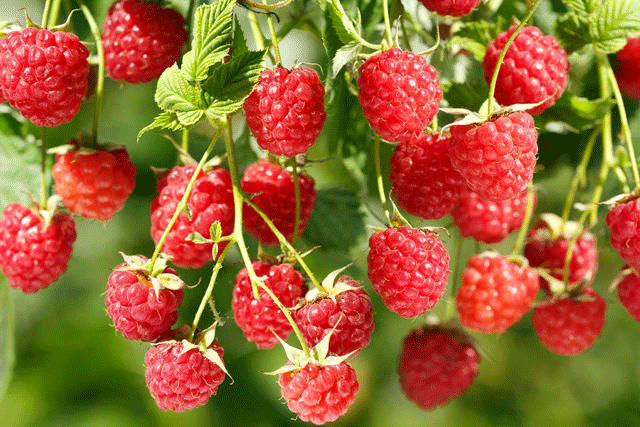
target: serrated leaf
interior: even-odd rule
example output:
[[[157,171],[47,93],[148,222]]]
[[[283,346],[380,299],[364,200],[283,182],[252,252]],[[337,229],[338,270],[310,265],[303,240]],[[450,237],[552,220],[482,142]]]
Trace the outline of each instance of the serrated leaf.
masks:
[[[536,125],[541,127],[550,122],[562,122],[566,124],[566,127],[575,132],[580,132],[595,126],[610,109],[615,105],[615,101],[609,98],[593,100],[575,96],[566,90],[561,97],[549,108],[545,110],[542,114],[536,117]]]
[[[233,56],[237,56],[249,51],[247,45],[246,40],[242,31],[239,20],[235,15],[234,22],[234,28],[231,51]]]
[[[353,23],[346,13],[340,1],[341,0],[330,0],[328,9],[334,28],[340,39],[345,45],[358,40],[355,36],[357,32]]]
[[[208,106],[205,113],[210,121],[216,121],[226,114],[230,114],[240,109],[245,98],[250,94],[257,83],[264,66],[264,58],[267,50],[263,51],[251,51],[237,56],[230,62],[219,66],[213,70],[212,74],[203,85],[205,99]]]
[[[564,0],[563,3],[567,6],[568,10],[575,13],[579,16],[586,17],[597,9],[600,4],[600,0]]]
[[[589,35],[589,23],[587,18],[578,15],[574,13],[569,13],[559,17],[554,26],[555,37],[556,37],[560,44],[568,54],[572,53],[582,48],[590,43],[591,39]]]
[[[174,65],[163,72],[158,81],[154,99],[161,109],[166,111],[179,112],[188,112],[203,109],[202,96],[202,92],[199,86],[189,81],[186,74],[181,71],[175,63]]]
[[[232,30],[232,20],[233,10],[236,0],[220,0],[212,4],[199,6],[196,10],[194,16],[192,50],[186,53],[183,59],[182,68],[192,81],[201,81],[207,78],[208,68],[213,65],[220,62],[228,53],[230,46]]]
[[[155,118],[154,122],[142,129],[138,134],[137,139],[138,141],[143,134],[152,129],[159,128],[167,129],[175,131],[184,129],[185,128],[180,122],[178,118],[176,113],[170,112],[165,111]]]
[[[640,33],[640,4],[635,0],[605,0],[604,4],[591,16],[590,21],[589,33],[596,48],[601,51],[608,54],[614,53],[623,48],[627,42],[627,38],[638,36]]]
[[[475,58],[482,61],[486,52],[486,46],[496,38],[499,33],[505,29],[505,22],[503,18],[498,17],[497,22],[493,23],[488,21],[478,21],[468,22],[463,24],[453,32],[447,40],[448,47],[457,46],[463,48],[472,53]]]
[[[28,194],[39,195],[40,167],[41,159],[40,148],[33,138],[26,139],[16,136],[0,134],[0,164],[4,165],[0,169],[0,210],[7,206],[11,202],[21,201],[26,202]]]
[[[205,112],[202,110],[192,110],[194,111],[180,112],[176,112],[176,116],[182,126],[188,127],[194,125],[199,122]]]
[[[9,384],[12,377],[15,364],[15,318],[14,305],[6,279],[0,279],[0,400],[1,402],[8,389]]]
[[[356,59],[360,46],[359,42],[352,42],[345,45],[338,49],[332,61],[332,68],[333,78],[335,78],[342,68],[346,64]]]
[[[365,231],[363,214],[359,197],[354,191],[341,188],[320,189],[317,193],[315,205],[304,232],[304,237],[311,242],[326,249],[337,249],[344,252],[358,243],[358,239]]]

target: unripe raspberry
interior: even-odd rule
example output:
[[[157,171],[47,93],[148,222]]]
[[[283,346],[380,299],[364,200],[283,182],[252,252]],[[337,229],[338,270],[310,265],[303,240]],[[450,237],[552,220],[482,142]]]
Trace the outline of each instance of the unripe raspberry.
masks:
[[[48,30],[30,27],[20,31],[13,31],[0,39],[0,83],[3,95],[10,103],[12,107],[20,111],[22,115],[30,120],[37,126],[55,127],[63,123],[71,121],[78,111],[87,88],[88,61],[89,51],[80,41],[76,35],[62,31],[52,32]]]
[[[526,110],[533,115],[538,115],[553,104],[562,94],[566,88],[569,66],[566,53],[555,37],[548,35],[543,35],[541,30],[536,27],[530,26],[522,28],[508,49],[498,74],[495,93],[496,100],[503,106],[515,104],[532,104],[548,99],[539,106]],[[485,57],[482,64],[486,82],[490,84],[497,62],[502,50],[517,27],[513,25],[508,31],[500,33],[495,40],[488,45]]]
[[[137,0],[121,0],[112,4],[108,11],[102,33],[105,67],[110,76],[116,80],[121,80],[131,83],[147,82],[159,78],[165,69],[171,66],[180,58],[182,47],[189,37],[184,27],[185,23],[182,15],[175,10],[141,2]]]
[[[401,316],[407,318],[414,317],[422,314],[434,306],[443,295],[449,272],[449,256],[443,244],[435,233],[428,231],[424,232],[420,230],[406,226],[374,232],[369,241],[370,251],[368,257],[368,276],[375,291],[381,296],[383,301],[391,311],[397,312]]]
[[[431,11],[443,16],[457,16],[455,17],[465,16],[471,13],[474,8],[480,4],[480,0],[420,0],[424,7]]]
[[[321,131],[326,118],[324,103],[325,90],[316,71],[309,68],[302,68],[291,70],[281,67],[271,70],[266,70],[261,73],[260,80],[252,93],[245,101],[243,106],[247,119],[247,123],[259,146],[275,155],[284,155],[288,157],[293,157],[306,152],[313,144]]]
[[[404,51],[398,48],[392,48],[367,59],[358,71],[359,100],[365,117],[375,132],[389,142],[407,141],[415,138],[430,124],[437,113],[443,94],[435,68],[427,62],[425,58],[408,51]]]
[[[619,201],[606,215],[606,223],[610,230],[610,243],[613,248],[617,250],[623,260],[630,265],[637,269],[640,268],[640,200],[634,194]]]
[[[48,286],[57,280],[60,275],[66,271],[68,262],[71,256],[73,244],[77,237],[74,220],[68,214],[59,212],[54,213],[50,221],[46,222],[40,214],[17,203],[11,203],[4,209],[3,216],[0,220],[0,266],[7,277],[9,285],[14,288],[19,288],[25,293],[33,293]]]

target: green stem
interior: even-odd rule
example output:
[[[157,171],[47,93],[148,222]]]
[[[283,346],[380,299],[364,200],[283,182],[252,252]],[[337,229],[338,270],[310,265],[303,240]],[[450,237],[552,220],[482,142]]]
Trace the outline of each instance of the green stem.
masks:
[[[281,64],[281,58],[279,49],[278,44],[278,40],[273,21],[271,14],[268,14],[267,17],[268,26],[270,31],[271,37],[271,43],[273,47],[277,63]],[[267,5],[267,1],[263,0],[263,4]]]
[[[258,23],[257,18],[255,13],[251,11],[247,13],[248,17],[253,36],[258,50],[263,50],[266,45],[266,41]]]
[[[184,151],[187,152],[188,152],[189,146],[189,130],[185,128],[182,133],[182,142],[181,146]]]
[[[263,0],[263,6],[250,0],[240,0],[240,4],[241,3],[248,5],[255,8],[268,11],[275,10],[282,8],[288,5],[295,0],[283,0],[278,3],[271,5],[267,4],[266,0]]]
[[[43,13],[42,20],[42,25],[40,25],[44,28],[47,28],[48,21],[48,17],[50,13],[51,8],[52,0],[46,0]]]
[[[382,207],[387,221],[387,225],[391,225],[391,216],[389,212],[386,200],[384,189],[383,178],[381,173],[380,150],[380,137],[375,133],[374,139],[375,143],[374,145],[376,173],[377,186]]]
[[[155,262],[160,254],[163,244],[172,228],[176,222],[180,214],[188,210],[187,203],[189,197],[194,186],[195,182],[199,175],[214,147],[217,141],[224,129],[221,125],[216,131],[208,147],[197,166],[189,182],[182,198],[176,207],[174,214],[157,244],[154,252],[149,264],[149,270],[152,271]]]
[[[294,232],[292,238],[291,245],[295,248],[295,244],[298,237],[300,224],[301,206],[300,187],[298,178],[297,165],[296,158],[292,158],[289,160],[289,164],[292,168],[292,176],[294,185],[295,201],[295,211]]]
[[[61,0],[53,0],[51,7],[50,13],[50,17],[48,20],[48,27],[56,26],[55,25],[58,18],[61,6]]]
[[[510,255],[516,255],[520,254],[524,246],[528,232],[530,222],[532,217],[535,200],[535,194],[531,183],[529,183],[527,191],[527,204],[525,210],[525,214],[517,238],[516,242],[512,251]]]
[[[446,321],[448,321],[454,317],[455,309],[455,299],[459,285],[459,279],[462,256],[463,239],[461,234],[456,235],[456,243],[457,245],[455,254],[454,269],[454,275],[450,289],[449,295],[449,299],[447,302],[445,317]]]
[[[193,20],[193,16],[195,8],[196,0],[190,0],[185,20],[187,24],[187,28],[186,28],[188,36],[189,35],[191,35],[191,29]],[[186,51],[187,51],[191,50],[192,46],[191,45],[192,42],[191,37],[188,37],[188,43]]]
[[[41,149],[41,195],[40,204],[43,209],[46,207],[48,196],[48,190],[46,180],[46,173],[47,169],[46,166],[47,146],[46,131],[46,127],[41,127],[41,136],[42,140]]]
[[[496,64],[489,88],[488,103],[488,114],[492,113],[493,103],[493,98],[495,93],[495,89],[499,72],[505,56],[511,44],[521,30],[526,24],[542,1],[543,0],[536,0],[531,6],[522,20],[506,43],[501,52]]]
[[[393,41],[391,35],[391,28],[388,7],[388,0],[383,0],[383,12],[385,27],[385,33],[387,41],[389,47],[393,46]]]
[[[80,2],[80,7],[90,27],[93,36],[96,42],[97,53],[98,57],[98,73],[96,91],[96,103],[94,113],[92,131],[92,143],[96,145],[101,109],[105,74],[104,61],[103,46],[101,41],[100,30],[91,12],[87,6]]]

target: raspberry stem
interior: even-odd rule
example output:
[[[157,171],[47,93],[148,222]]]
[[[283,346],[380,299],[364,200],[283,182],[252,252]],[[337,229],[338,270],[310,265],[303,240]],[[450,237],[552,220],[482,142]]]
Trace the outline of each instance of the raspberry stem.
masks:
[[[43,209],[46,206],[48,197],[48,190],[46,182],[46,173],[47,169],[46,166],[47,146],[46,131],[46,127],[41,127],[41,141],[42,139],[41,148],[41,195],[40,204]]]
[[[48,20],[48,27],[50,27],[54,26],[58,18],[60,9],[61,7],[61,0],[53,0],[52,4],[51,2],[50,16]]]
[[[455,313],[455,298],[459,287],[462,256],[462,249],[464,240],[459,232],[456,237],[456,248],[454,266],[454,276],[450,287],[449,298],[447,302],[445,317],[445,322],[447,322],[453,318]]]
[[[534,205],[534,191],[532,183],[529,183],[527,190],[527,202],[525,210],[525,214],[523,218],[522,224],[519,230],[516,242],[513,249],[511,253],[512,256],[520,254],[526,241],[527,236],[530,222],[532,217]]]
[[[292,175],[294,184],[295,202],[295,212],[294,231],[291,244],[294,248],[298,236],[299,230],[301,210],[300,187],[298,179],[297,163],[295,158],[291,158],[288,163],[292,168]]]
[[[388,0],[383,0],[383,12],[385,27],[385,34],[389,48],[390,47],[394,45],[392,40],[391,33],[391,28],[388,7]],[[396,45],[397,47],[397,42]]]
[[[52,1],[50,0],[46,0],[42,17],[42,28],[47,28],[47,27],[48,21],[49,23],[48,17],[50,13],[51,5]]]
[[[98,73],[96,91],[96,103],[95,105],[91,139],[93,144],[97,144],[97,137],[104,85],[104,54],[102,42],[100,34],[100,30],[90,10],[80,1],[80,7],[90,27],[91,32],[95,40],[98,59]]]
[[[268,25],[271,35],[271,43],[273,47],[277,63],[281,64],[281,58],[279,49],[278,44],[278,40],[274,25],[273,20],[269,12],[267,15],[267,21]],[[263,5],[268,5],[267,0],[263,0]]]
[[[375,152],[376,178],[379,195],[381,203],[388,225],[392,224],[391,223],[391,217],[388,208],[384,191],[384,187],[383,180],[381,172],[380,151],[380,138],[376,133],[374,137],[375,145],[374,143],[375,148],[374,152]]]
[[[188,152],[189,144],[189,130],[185,128],[182,133],[182,141],[181,145],[182,149],[186,152]]]

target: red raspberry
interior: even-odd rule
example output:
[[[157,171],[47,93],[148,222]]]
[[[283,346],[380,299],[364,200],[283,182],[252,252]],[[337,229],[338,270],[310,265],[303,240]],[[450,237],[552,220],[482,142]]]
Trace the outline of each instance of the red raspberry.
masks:
[[[457,202],[466,185],[464,180],[457,171],[452,168],[447,152],[447,142],[449,138],[444,135],[433,135],[422,133],[417,139],[399,143],[395,148],[394,153],[390,160],[390,172],[389,177],[392,187],[392,192],[399,206],[411,214],[429,220],[433,220],[441,218],[450,212]]]
[[[537,134],[532,116],[525,112],[516,112],[506,115],[501,115],[480,123],[450,126],[452,136],[448,147],[452,165],[463,177],[472,191],[476,192],[479,197],[489,201],[499,201],[511,199],[521,194],[532,179],[538,150]]]
[[[108,277],[106,302],[108,316],[113,320],[115,328],[122,333],[124,337],[131,340],[154,341],[170,330],[178,316],[177,310],[183,300],[183,290],[162,289],[156,294],[149,275],[144,272],[129,269],[129,264],[123,263],[116,267],[113,273]],[[178,276],[175,270],[167,267],[162,273]],[[144,262],[148,261],[146,257],[140,255],[139,258]]]
[[[147,367],[145,371],[146,384],[160,409],[178,412],[205,405],[211,396],[215,394],[225,375],[224,371],[196,348],[192,348],[184,352],[184,342],[169,341],[161,343],[148,350],[145,356],[145,363]],[[218,344],[214,342],[207,348],[214,351],[222,358],[224,349]]]
[[[289,242],[293,238],[295,223],[295,190],[292,174],[278,165],[265,161],[259,161],[248,166],[241,181],[241,189],[248,194],[260,193],[249,198],[267,215]],[[245,230],[263,244],[270,246],[280,245],[278,239],[254,209],[245,204],[243,213]],[[311,214],[315,202],[316,194],[314,187],[314,180],[307,175],[299,174],[298,179],[300,191],[301,207],[298,237],[301,235]]]
[[[11,203],[4,209],[3,216],[0,220],[0,266],[7,277],[9,285],[14,288],[19,288],[25,293],[33,293],[48,286],[57,280],[60,275],[66,271],[68,262],[71,256],[73,244],[77,236],[73,218],[66,213],[56,212],[48,223],[40,214],[17,203]]]
[[[461,196],[458,204],[451,212],[455,225],[463,236],[487,243],[496,243],[505,239],[507,235],[521,227],[526,209],[528,190],[525,189],[523,193],[511,199],[497,201],[493,202],[482,199],[475,193],[470,191],[466,192]]]
[[[319,366],[310,363],[301,368],[280,374],[278,383],[281,387],[282,396],[287,402],[289,409],[296,414],[304,421],[309,421],[318,425],[335,420],[346,412],[353,401],[359,388],[355,371],[351,366],[343,362],[336,365]]]
[[[443,16],[457,16],[455,17],[465,16],[471,13],[474,8],[480,4],[480,0],[420,0],[421,3],[429,10]]]
[[[621,258],[627,263],[637,269],[640,269],[640,199],[632,196],[621,200],[610,210],[606,216],[606,223],[610,230],[610,245],[619,252]]]
[[[233,293],[232,306],[236,322],[243,331],[247,341],[255,342],[259,349],[269,349],[279,342],[275,333],[284,341],[291,332],[292,327],[280,308],[274,303],[272,299],[263,289],[259,288],[260,299],[256,300],[253,296],[252,286],[246,267],[237,274],[236,283]],[[252,265],[257,276],[260,277],[267,276],[264,283],[276,296],[285,307],[290,308],[297,304],[297,300],[303,296],[305,286],[303,276],[289,264],[271,265],[256,261]]]
[[[640,322],[640,279],[635,272],[631,272],[625,276],[617,286],[617,291],[618,297],[621,303],[636,321]],[[629,267],[624,266],[623,270]]]
[[[423,409],[431,409],[444,404],[455,397],[465,392],[472,384],[478,372],[479,366],[479,354],[463,333],[459,331],[454,332],[436,327],[425,326],[413,330],[404,339],[400,355],[398,370],[401,387],[409,399]]]
[[[518,321],[525,314],[529,311],[539,288],[539,277],[533,269],[521,266],[502,256],[490,257],[478,253],[470,258],[461,278],[461,285],[456,298],[457,310],[460,316],[460,321],[463,326],[486,333],[502,333]]]
[[[640,36],[633,38],[629,38],[624,48],[616,53],[617,63],[615,69],[615,75],[621,92],[630,98],[640,101]]]
[[[365,117],[375,132],[389,142],[408,141],[416,138],[432,121],[438,111],[443,94],[435,68],[427,62],[425,58],[408,51],[404,51],[398,48],[392,48],[367,59],[358,71],[359,100]]]
[[[420,230],[406,226],[398,228],[392,228],[376,232],[371,236],[369,243],[370,251],[368,257],[368,276],[375,291],[381,295],[383,301],[391,311],[397,312],[401,316],[405,318],[415,317],[424,313],[428,309],[432,308],[443,295],[449,272],[449,256],[443,244],[435,233],[428,231],[424,232]]]
[[[325,90],[316,71],[309,68],[303,68],[291,70],[281,67],[271,70],[266,70],[262,72],[258,83],[251,95],[245,100],[243,107],[246,114],[247,123],[259,146],[275,155],[284,155],[288,157],[292,157],[305,152],[311,147],[320,133],[326,118],[324,103]]]
[[[141,2],[137,0],[121,0],[112,4],[107,13],[107,17],[104,23],[102,38],[105,66],[108,73],[114,80],[123,80],[129,83],[147,82],[159,78],[165,69],[171,66],[180,58],[182,47],[188,39],[188,34],[184,28],[185,22],[181,14],[175,10]]]
[[[123,207],[126,200],[135,187],[135,178],[136,168],[134,163],[130,161],[128,151],[124,147],[113,150],[103,150],[86,152],[82,149],[76,149],[65,154],[57,156],[52,172],[55,185],[56,193],[62,197],[62,202],[71,212],[91,219],[108,220],[119,210]],[[77,141],[73,140],[71,144],[77,145]]]
[[[524,104],[538,103],[549,97],[549,99],[537,107],[526,110],[533,115],[538,115],[553,104],[563,93],[566,87],[569,68],[566,53],[557,40],[551,35],[543,35],[541,30],[536,27],[531,26],[522,28],[508,49],[498,75],[495,92],[495,98],[501,105]],[[482,66],[487,84],[490,84],[498,59],[504,46],[517,27],[513,25],[508,31],[500,33],[494,42],[489,43]]]
[[[192,219],[188,219],[184,212],[180,214],[163,245],[163,252],[171,256],[171,262],[181,267],[198,268],[213,260],[212,251],[213,243],[196,243],[185,239],[191,232],[197,232],[206,238],[210,238],[210,226],[216,221],[220,222],[223,236],[232,234],[234,224],[234,210],[231,178],[229,172],[221,168],[214,168],[198,175],[187,203]],[[158,182],[157,189],[158,195],[153,200],[150,207],[151,215],[151,235],[155,243],[159,241],[176,210],[178,204],[182,198],[189,182],[196,168],[196,165],[173,167],[170,172]],[[220,252],[226,247],[227,242],[222,242],[218,244]]]
[[[577,355],[592,345],[601,332],[604,325],[606,305],[605,301],[589,287],[585,287],[580,297],[589,298],[578,302],[567,296],[563,297],[552,304],[535,308],[532,317],[532,323],[536,334],[540,340],[550,351],[562,355]]]
[[[357,289],[349,290],[332,295],[320,295],[293,312],[293,317],[309,347],[314,347],[335,327],[332,333],[329,344],[329,353],[339,356],[343,356],[355,351],[353,357],[369,344],[374,327],[373,316],[374,310],[370,299],[366,292],[362,289],[359,282],[348,276],[339,276],[335,282],[334,286],[347,285]]]
[[[12,107],[20,111],[22,115],[30,120],[37,126],[55,127],[63,123],[71,121],[78,111],[87,88],[88,61],[89,51],[79,40],[76,35],[62,31],[52,32],[48,30],[30,27],[20,31],[12,31],[0,40],[0,85],[3,89],[3,95],[10,103]]]

